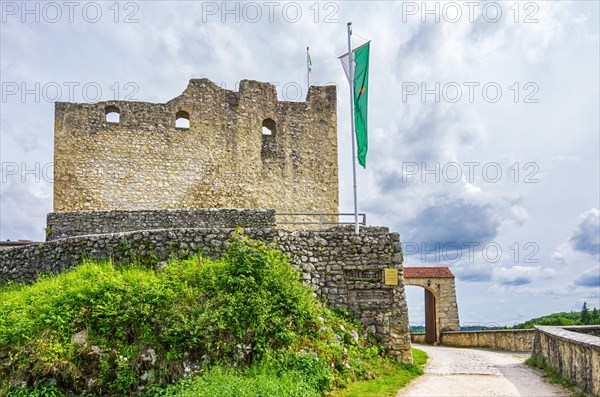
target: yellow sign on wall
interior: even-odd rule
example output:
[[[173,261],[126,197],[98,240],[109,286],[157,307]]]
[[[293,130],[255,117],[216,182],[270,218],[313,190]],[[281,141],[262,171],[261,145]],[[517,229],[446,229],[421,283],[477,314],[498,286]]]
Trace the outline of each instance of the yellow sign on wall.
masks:
[[[392,268],[387,268],[385,269],[384,270],[384,281],[385,285],[398,285],[398,269]]]

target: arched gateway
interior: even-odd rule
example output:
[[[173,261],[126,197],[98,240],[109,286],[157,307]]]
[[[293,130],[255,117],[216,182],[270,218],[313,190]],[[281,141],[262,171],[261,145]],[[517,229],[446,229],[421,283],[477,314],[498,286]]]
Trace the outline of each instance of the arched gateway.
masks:
[[[460,331],[455,286],[455,277],[448,267],[436,267],[404,267],[404,277],[405,285],[411,285],[423,287],[425,291],[425,326],[426,330],[425,339],[425,343],[434,343],[439,342],[441,333],[445,331]]]

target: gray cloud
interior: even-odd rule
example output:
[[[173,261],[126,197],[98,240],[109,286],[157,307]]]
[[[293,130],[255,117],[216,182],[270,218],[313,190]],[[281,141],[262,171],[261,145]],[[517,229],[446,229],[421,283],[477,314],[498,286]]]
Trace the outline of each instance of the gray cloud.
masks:
[[[410,234],[416,241],[423,242],[433,245],[438,242],[441,246],[453,243],[474,242],[485,243],[496,236],[500,222],[491,215],[492,207],[487,203],[476,203],[468,202],[463,198],[456,198],[445,194],[441,194],[434,197],[434,203],[421,211],[408,223]]]
[[[2,174],[2,178],[7,182],[2,183],[0,190],[0,201],[2,205],[0,208],[0,238],[14,240],[23,238],[35,240],[39,241],[44,239],[44,224],[39,222],[39,213],[45,214],[51,211],[52,199],[52,184],[46,182],[41,179],[36,180],[40,175],[24,174],[19,174],[7,177]]]
[[[569,242],[574,250],[594,255],[598,255],[600,252],[600,211],[596,208],[594,208],[582,215],[580,221],[571,237],[569,238]]]
[[[469,282],[489,282],[492,278],[492,274],[493,268],[488,264],[479,265],[477,264],[471,264],[473,265],[461,266],[455,266],[451,268],[456,277],[462,281]]]
[[[575,284],[579,286],[588,287],[600,287],[600,267],[595,266],[580,274],[575,280]]]

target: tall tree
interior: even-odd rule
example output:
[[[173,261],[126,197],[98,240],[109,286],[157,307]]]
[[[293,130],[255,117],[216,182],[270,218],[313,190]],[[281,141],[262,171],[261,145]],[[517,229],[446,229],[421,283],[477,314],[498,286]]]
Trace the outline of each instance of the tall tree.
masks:
[[[600,313],[595,306],[591,313],[591,323],[594,324],[600,324]]]
[[[581,322],[584,324],[589,324],[590,322],[590,313],[588,307],[587,309],[587,304],[588,303],[584,302],[581,312]]]

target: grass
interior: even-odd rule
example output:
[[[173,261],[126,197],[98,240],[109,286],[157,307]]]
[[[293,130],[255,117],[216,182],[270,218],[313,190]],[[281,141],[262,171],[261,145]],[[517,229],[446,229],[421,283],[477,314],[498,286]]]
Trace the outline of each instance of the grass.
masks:
[[[231,240],[224,257],[213,260],[198,255],[184,260],[171,260],[166,268],[158,269],[141,259],[126,265],[103,261],[86,261],[75,269],[58,275],[41,278],[31,285],[0,285],[0,395],[50,397],[78,395],[138,396],[142,397],[233,396],[255,397],[266,396],[313,397],[350,387],[346,395],[366,395],[360,387],[376,390],[376,396],[387,395],[421,373],[419,365],[404,366],[385,357],[385,347],[344,309],[329,309],[314,297],[312,289],[301,284],[299,272],[293,269],[285,256],[274,247],[238,236]],[[353,387],[355,382],[374,378],[364,386]],[[415,360],[418,364],[423,357],[415,350]]]
[[[585,391],[580,388],[571,380],[565,377],[558,371],[549,365],[543,358],[539,359],[532,356],[525,361],[525,364],[533,368],[541,370],[543,374],[542,376],[548,383],[560,385],[569,391],[571,397],[587,397],[588,395]]]
[[[182,380],[175,385],[164,389],[157,389],[156,393],[148,392],[146,396],[161,397],[236,397],[240,396],[253,397],[267,396],[272,397],[317,397],[321,394],[294,373],[287,373],[277,376],[270,371],[264,371],[254,368],[246,371],[234,368],[212,367],[200,376],[196,376]]]
[[[406,365],[390,360],[375,367],[373,373],[376,379],[360,381],[351,384],[345,389],[338,390],[330,395],[333,397],[388,397],[395,396],[400,388],[405,386],[418,376],[422,375],[424,366],[428,357],[424,351],[414,348],[412,349],[414,365]]]

